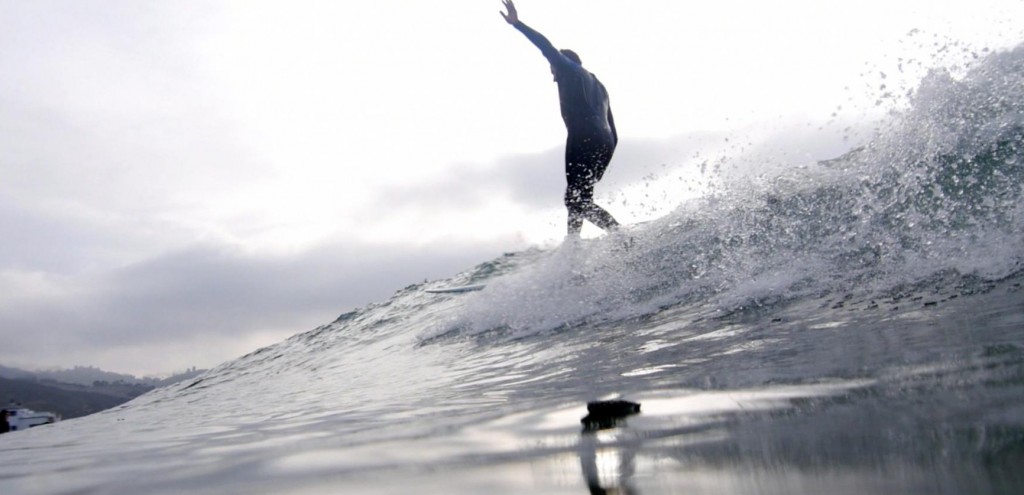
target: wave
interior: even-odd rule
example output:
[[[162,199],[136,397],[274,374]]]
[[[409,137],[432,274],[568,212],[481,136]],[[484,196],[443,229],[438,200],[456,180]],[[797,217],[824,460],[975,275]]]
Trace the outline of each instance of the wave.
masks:
[[[487,290],[469,297],[460,315],[434,333],[500,333],[514,338],[561,328],[646,315],[672,305],[707,304],[710,312],[724,312],[807,296],[840,292],[869,298],[938,277],[1001,279],[1021,269],[1024,213],[1021,191],[1024,176],[1024,45],[982,58],[960,79],[943,70],[934,70],[925,77],[906,110],[890,115],[867,144],[835,159],[771,174],[756,174],[724,183],[721,189],[698,200],[689,201],[664,218],[597,240],[568,244],[551,252],[522,254],[519,268],[493,280]]]

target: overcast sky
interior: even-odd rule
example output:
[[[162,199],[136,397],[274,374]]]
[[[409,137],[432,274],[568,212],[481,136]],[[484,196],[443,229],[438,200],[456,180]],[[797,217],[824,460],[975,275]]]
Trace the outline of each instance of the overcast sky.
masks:
[[[535,47],[500,18],[500,0],[257,1],[0,0],[0,364],[32,369],[89,365],[141,375],[209,367],[332,320],[345,311],[382,299],[410,283],[451,275],[501,253],[560,240],[564,230],[562,154],[565,133],[549,68]],[[622,142],[597,196],[621,221],[632,222],[662,215],[706,185],[699,162],[765,148],[799,161],[830,158],[865,138],[853,130],[895,105],[929,67],[969,60],[971,51],[1011,46],[1023,40],[1024,1],[708,1],[519,0],[520,18],[561,46],[575,49],[609,89]]]

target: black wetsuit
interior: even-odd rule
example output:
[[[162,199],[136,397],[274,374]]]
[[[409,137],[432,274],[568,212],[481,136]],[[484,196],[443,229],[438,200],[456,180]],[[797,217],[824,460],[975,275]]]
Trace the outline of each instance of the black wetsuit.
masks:
[[[539,48],[551,65],[558,87],[562,117],[567,129],[567,139],[565,153],[565,171],[567,182],[565,204],[568,210],[568,234],[579,234],[584,220],[588,220],[604,230],[618,227],[616,220],[606,211],[593,203],[594,185],[603,175],[612,157],[618,140],[607,92],[604,86],[595,76],[554,47],[548,39],[522,22],[517,22],[513,25]]]

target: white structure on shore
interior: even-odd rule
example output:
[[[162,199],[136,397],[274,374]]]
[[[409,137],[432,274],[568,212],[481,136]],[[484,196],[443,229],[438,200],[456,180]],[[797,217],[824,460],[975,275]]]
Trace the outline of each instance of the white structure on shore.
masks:
[[[59,416],[50,412],[39,412],[17,405],[12,404],[11,406],[4,409],[7,413],[7,421],[9,425],[9,431],[18,431],[41,425],[54,423],[60,420]]]

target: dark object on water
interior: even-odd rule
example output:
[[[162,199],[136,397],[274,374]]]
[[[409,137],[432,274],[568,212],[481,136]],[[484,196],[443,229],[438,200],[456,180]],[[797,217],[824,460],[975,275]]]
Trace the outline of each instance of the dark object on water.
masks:
[[[640,413],[640,404],[623,400],[611,400],[609,401],[599,401],[589,402],[587,406],[590,415],[609,417],[624,417],[630,415]]]
[[[622,420],[631,415],[640,413],[640,404],[623,400],[611,400],[609,401],[599,401],[589,402],[587,406],[588,411],[588,415],[581,419],[584,426],[584,432],[591,432],[600,430],[613,428],[619,425]]]

